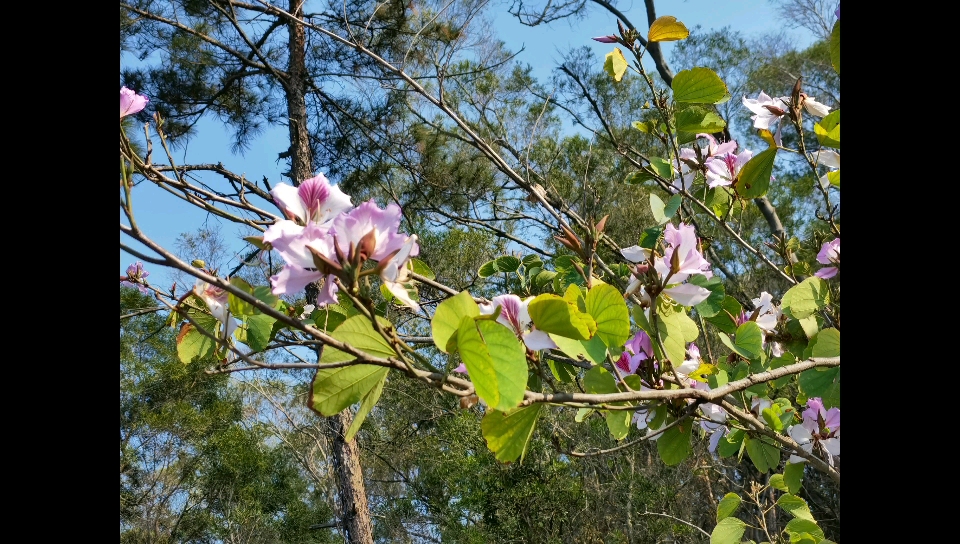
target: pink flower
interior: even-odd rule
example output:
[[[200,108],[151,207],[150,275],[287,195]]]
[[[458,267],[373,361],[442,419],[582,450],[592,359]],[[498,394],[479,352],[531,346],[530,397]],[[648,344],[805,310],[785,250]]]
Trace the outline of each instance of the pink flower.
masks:
[[[757,99],[749,99],[744,96],[741,101],[749,110],[755,114],[751,118],[754,122],[754,127],[758,129],[769,130],[771,123],[777,121],[786,114],[789,108],[782,98],[772,98],[761,91]]]
[[[651,358],[653,355],[652,343],[650,338],[645,331],[640,330],[625,344],[625,348],[620,358],[616,363],[616,366],[627,375],[635,373],[643,361]]]
[[[536,329],[529,315],[528,308],[534,297],[521,300],[517,295],[507,294],[494,297],[491,303],[480,304],[480,312],[484,315],[492,315],[498,306],[502,309],[496,321],[506,326],[514,332],[519,340],[523,341],[527,348],[531,350],[554,349],[558,347],[548,334]]]
[[[807,400],[807,409],[802,412],[803,419],[802,424],[792,426],[788,429],[788,433],[792,439],[798,443],[803,450],[809,453],[813,453],[815,447],[825,456],[829,464],[833,466],[833,456],[840,456],[840,409],[835,407],[826,411],[820,398],[814,397]],[[792,463],[806,462],[803,457],[793,454],[788,461]]]
[[[817,256],[817,261],[822,264],[835,265],[823,268],[816,272],[815,276],[824,279],[828,279],[833,277],[839,273],[840,257],[840,237],[829,242],[825,242],[822,246]]]
[[[708,289],[684,282],[692,275],[699,274],[711,279],[710,263],[705,260],[697,248],[698,244],[695,227],[681,223],[679,228],[667,223],[664,233],[664,240],[666,247],[663,258],[657,257],[654,261],[654,267],[662,281],[668,282],[663,291],[677,302],[685,306],[694,306],[709,297],[710,293]],[[636,262],[641,259],[648,260],[651,251],[637,246],[633,246],[620,251],[625,259]],[[627,295],[641,289],[641,298],[649,296],[642,287],[642,279],[637,272],[626,291]],[[675,252],[677,263],[673,262]]]
[[[150,274],[143,267],[142,262],[138,261],[136,263],[130,264],[126,270],[126,276],[121,279],[121,285],[137,288],[143,294],[149,294],[148,290],[145,286],[145,278]]]
[[[225,340],[231,336],[238,325],[236,321],[230,314],[228,304],[228,293],[220,287],[210,284],[198,278],[192,292],[197,296],[202,299],[213,316],[224,325],[223,334],[221,338]]]
[[[149,100],[146,96],[137,94],[132,90],[124,86],[120,91],[120,118],[137,113],[144,109]]]
[[[391,257],[378,263],[379,274],[384,284],[391,293],[405,305],[419,312],[420,305],[411,298],[406,286],[410,281],[410,270],[408,266],[412,254],[418,250],[417,235],[410,235],[402,247]]]
[[[697,172],[701,170],[709,159],[715,156],[735,152],[738,146],[737,142],[733,139],[720,145],[712,135],[705,133],[697,133],[696,138],[706,138],[708,142],[706,149],[701,151],[700,161],[694,148],[684,148],[680,150],[678,170],[680,174],[679,179],[674,180],[672,186],[677,191],[691,188]]]
[[[331,185],[327,178],[321,173],[315,177],[305,180],[297,187],[284,183],[279,184],[270,192],[276,202],[288,219],[302,225],[312,222],[322,225],[329,223],[340,213],[350,209],[352,205],[350,197],[341,191],[338,186]]]
[[[705,164],[707,168],[706,176],[706,180],[710,188],[721,186],[729,186],[735,183],[743,166],[752,158],[753,154],[750,150],[744,150],[738,155],[731,152],[716,155],[707,160]]]
[[[595,41],[602,43],[618,43],[619,41],[617,37],[612,35],[603,36],[591,38]]]

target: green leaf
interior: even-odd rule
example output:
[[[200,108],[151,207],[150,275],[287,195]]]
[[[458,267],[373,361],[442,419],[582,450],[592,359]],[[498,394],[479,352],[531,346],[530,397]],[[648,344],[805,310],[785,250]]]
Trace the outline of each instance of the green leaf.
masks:
[[[323,307],[315,309],[311,314],[310,318],[315,323],[317,327],[328,332],[332,332],[348,318],[347,311],[339,305],[335,304],[328,304]]]
[[[660,435],[660,438],[656,441],[657,445],[657,449],[662,461],[669,466],[673,466],[678,464],[688,457],[691,451],[691,434],[692,426],[691,421],[686,421],[681,424],[672,427]]]
[[[656,126],[656,121],[649,121],[645,122],[639,121],[635,121],[631,123],[633,127],[642,132],[648,134],[652,134]]]
[[[229,293],[228,298],[229,312],[235,316],[239,316],[254,315],[255,311],[254,307],[248,302],[235,296],[233,293]],[[230,284],[235,287],[249,294],[253,295],[253,289],[244,279],[235,277],[230,279]]]
[[[794,333],[794,331],[789,331],[791,323],[796,323],[799,327],[803,335],[808,339],[814,338],[818,333],[821,325],[814,313],[801,319],[797,320],[788,321],[788,332]]]
[[[488,261],[481,266],[478,270],[478,276],[482,278],[486,278],[494,275],[499,272],[496,265],[495,261]]]
[[[537,267],[542,267],[543,263],[539,255],[535,254],[530,254],[525,256],[521,259],[522,265],[528,268]]]
[[[777,500],[777,505],[795,518],[809,520],[807,521],[815,522],[815,520],[811,513],[807,504],[803,499],[792,494],[784,494]]]
[[[651,209],[653,215],[658,224],[662,224],[667,223],[678,210],[682,201],[682,195],[676,193],[666,204],[656,195],[651,192],[649,196]]]
[[[611,373],[601,366],[595,366],[587,371],[583,377],[583,386],[587,393],[592,394],[606,394],[619,392],[615,377]]]
[[[464,316],[457,332],[457,343],[459,352],[479,396],[492,408],[502,411],[507,411],[517,406],[523,399],[527,378],[526,350],[511,330],[497,322]]]
[[[840,406],[840,367],[832,367],[834,368],[818,369],[814,368],[800,373],[798,380],[799,387],[804,396],[808,398],[815,397],[820,397],[826,409]]]
[[[594,409],[590,408],[579,408],[575,416],[575,422],[582,423],[584,419],[595,411]]]
[[[735,189],[740,196],[748,199],[757,198],[765,195],[768,189],[778,148],[772,147],[753,156],[742,168],[734,185]]]
[[[745,437],[744,431],[740,429],[735,429],[719,440],[717,451],[721,458],[729,457],[740,451]]]
[[[830,184],[840,189],[840,171],[838,168],[837,170],[831,171],[826,174]]]
[[[258,299],[271,308],[277,309],[280,305],[280,299],[272,293],[271,287],[267,286],[257,286],[253,288],[253,295]],[[259,314],[261,310],[255,309],[255,313]]]
[[[707,299],[694,306],[699,315],[705,318],[716,316],[722,310],[725,297],[725,293],[722,280],[718,275],[708,279],[702,274],[692,275],[687,282],[707,289],[711,292]]]
[[[729,492],[721,499],[718,505],[717,514],[717,522],[719,522],[733,514],[737,509],[741,502],[740,496],[735,493]]]
[[[710,544],[740,544],[742,538],[746,529],[746,524],[738,518],[731,517],[727,517],[719,521],[719,522],[710,535]]]
[[[262,351],[267,347],[272,337],[273,329],[276,319],[265,314],[250,315],[239,325],[237,333],[237,339],[246,344],[254,351]]]
[[[754,359],[762,353],[763,341],[763,332],[757,324],[752,321],[748,321],[739,326],[736,332],[735,343],[739,353],[743,354],[745,352],[749,354],[748,359]]]
[[[829,290],[826,281],[820,278],[813,276],[790,288],[784,295],[782,299],[781,310],[790,317],[801,319],[812,314],[829,303]]]
[[[578,359],[582,358],[595,364],[601,364],[605,359],[607,352],[607,348],[601,339],[597,335],[588,341],[568,338],[559,335],[551,334],[550,337],[557,345],[562,352],[573,359]]]
[[[608,429],[612,437],[616,440],[621,440],[627,436],[631,426],[632,412],[624,410],[605,410],[604,415]]]
[[[716,104],[724,102],[730,98],[727,86],[712,69],[701,67],[697,67],[689,70],[684,70],[676,74],[672,83],[672,88],[674,92],[674,101],[682,102]]]
[[[837,20],[832,30],[830,41],[830,52],[831,62],[837,73],[840,74],[840,20]]]
[[[684,335],[681,312],[676,312],[666,313],[661,310],[655,317],[657,324],[657,330],[664,348],[666,351],[666,356],[675,367],[682,365],[686,356],[686,346],[684,340]]]
[[[481,431],[489,449],[495,453],[496,459],[502,462],[511,462],[524,457],[537,420],[544,404],[540,403],[506,412],[491,410],[483,418],[481,424]]]
[[[811,357],[820,358],[840,357],[840,331],[834,328],[828,328],[820,331],[815,338],[815,342],[812,346]]]
[[[781,418],[782,412],[782,408],[775,404],[770,407],[762,410],[761,415],[765,422],[778,433],[783,431],[783,424]]]
[[[543,294],[536,297],[528,306],[529,315],[538,330],[570,338],[581,340],[589,340],[596,331],[596,323],[592,316],[580,311],[576,304],[554,294]]]
[[[604,66],[604,71],[616,81],[619,82],[622,78],[628,67],[628,64],[623,54],[619,48],[614,48],[614,50],[606,55]]]
[[[397,356],[393,349],[373,327],[369,319],[362,315],[357,315],[344,321],[331,335],[335,339],[342,341],[370,355],[383,358],[387,358]],[[320,363],[327,363],[347,361],[355,359],[354,355],[336,349],[331,346],[325,346]],[[377,318],[383,326],[389,326],[390,322],[382,318]],[[337,409],[334,413],[340,412]]]
[[[215,341],[197,330],[195,326],[189,323],[184,323],[181,328],[177,337],[177,353],[181,362],[189,364],[196,358],[204,359],[213,353],[216,345]]]
[[[630,336],[630,317],[629,310],[623,297],[619,291],[611,285],[598,283],[591,288],[585,299],[586,310],[593,318],[596,323],[596,334],[606,346],[612,348],[617,347],[621,348]]]
[[[819,141],[822,146],[840,149],[840,110],[838,109],[829,114],[814,125],[814,130]]]
[[[435,274],[429,266],[421,260],[416,258],[410,259],[413,264],[413,272],[420,275],[432,280],[436,278]]]
[[[683,337],[685,343],[695,342],[699,336],[699,329],[694,321],[684,312],[682,311],[677,313],[681,328]]]
[[[455,296],[445,300],[438,305],[431,322],[432,335],[437,348],[444,352],[449,353],[456,350],[456,334],[464,317],[475,317],[480,315],[479,307],[468,292],[464,291]]]
[[[674,17],[674,16],[660,16],[652,23],[648,32],[648,41],[652,43],[681,40],[689,37],[689,31],[685,25]]]
[[[664,179],[672,179],[674,175],[674,169],[671,161],[659,157],[653,156],[649,160],[648,168]]]
[[[557,275],[555,271],[543,270],[536,275],[533,280],[534,286],[538,289],[542,290],[544,286],[552,284],[553,280]]]
[[[353,439],[355,435],[359,430],[364,420],[378,401],[382,393],[384,385],[386,381],[387,373],[384,374],[380,381],[375,385],[371,391],[364,396],[360,406],[349,428],[343,437],[348,442]]]
[[[330,369],[321,369],[317,371],[311,384],[311,394],[308,400],[309,407],[324,416],[332,416],[362,399],[381,383],[389,371],[389,368],[373,365],[357,365],[353,366]],[[330,350],[329,345],[324,351]]]
[[[778,467],[780,460],[780,451],[777,446],[767,443],[765,438],[746,438],[746,449],[749,457],[756,467],[761,473],[765,473]]]
[[[704,202],[707,206],[711,208],[718,217],[722,217],[726,216],[730,209],[733,199],[731,193],[727,188],[721,186],[713,188],[707,190]]]
[[[752,359],[752,354],[737,347],[733,341],[729,337],[724,334],[721,334],[717,336],[725,346],[735,353],[746,359]]]
[[[720,312],[711,317],[704,316],[705,320],[709,322],[725,333],[731,334],[735,333],[738,327],[736,320],[739,317],[743,310],[739,302],[733,297],[728,295],[724,297]]]
[[[641,234],[638,243],[641,248],[651,249],[655,248],[658,241],[663,231],[663,227],[653,227],[645,229]]]
[[[795,518],[786,524],[785,530],[790,536],[791,542],[798,541],[805,533],[813,537],[813,541],[819,543],[824,537],[824,533],[814,521],[801,518]]]
[[[495,262],[498,270],[502,272],[515,272],[519,269],[521,262],[519,258],[507,255],[497,258]]]
[[[551,359],[547,359],[547,364],[555,378],[559,381],[565,383],[570,383],[574,381],[576,376],[576,368],[572,365],[563,362],[555,361]]]
[[[770,476],[769,483],[770,486],[778,490],[786,492],[788,491],[788,487],[785,482],[782,474],[774,474]]]
[[[805,465],[805,463],[790,463],[786,463],[783,475],[784,482],[788,489],[789,493],[796,494],[800,492]]]
[[[678,131],[693,133],[714,133],[722,131],[726,125],[725,121],[714,112],[698,106],[692,106],[679,111],[676,115],[676,127]]]

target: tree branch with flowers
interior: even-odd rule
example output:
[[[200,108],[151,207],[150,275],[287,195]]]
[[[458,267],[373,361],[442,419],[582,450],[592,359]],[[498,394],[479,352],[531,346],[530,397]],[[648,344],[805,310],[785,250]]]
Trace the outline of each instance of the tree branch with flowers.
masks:
[[[565,248],[499,256],[477,270],[479,278],[503,277],[516,289],[486,298],[442,284],[421,256],[420,234],[401,229],[403,211],[397,203],[357,202],[322,173],[296,184],[262,185],[217,165],[175,165],[160,114],[144,125],[148,153],[139,153],[121,126],[121,248],[137,258],[120,282],[151,293],[170,311],[169,325],[179,328],[177,352],[184,361],[213,356],[212,373],[287,368],[314,370],[308,406],[326,417],[356,406],[356,417],[346,434],[349,441],[377,403],[387,380],[416,380],[460,398],[463,408],[482,407],[482,436],[498,460],[521,463],[538,420],[549,409],[580,419],[594,413],[603,418],[612,438],[654,441],[663,463],[676,466],[690,455],[693,443],[700,439],[718,457],[746,456],[759,472],[776,474],[785,509],[802,521],[786,527],[785,540],[816,534],[816,524],[797,496],[805,464],[839,484],[840,391],[839,308],[839,113],[805,93],[800,78],[786,96],[772,97],[763,92],[740,100],[767,148],[754,153],[722,135],[726,122],[710,108],[731,98],[721,77],[705,66],[677,72],[664,88],[657,86],[642,64],[652,45],[687,38],[685,24],[669,16],[653,19],[646,37],[631,27],[594,40],[618,45],[606,58],[603,70],[618,84],[626,76],[643,78],[656,115],[633,126],[662,143],[663,156],[635,153],[622,145],[622,158],[635,167],[627,182],[648,185],[651,217],[636,243],[622,248],[607,232],[607,216],[599,220],[558,198],[531,177],[518,173],[517,164],[444,98],[442,87],[429,87],[361,42],[262,2],[257,9],[303,26],[368,59],[449,122],[449,127],[542,215],[530,222],[554,229],[546,241]],[[283,264],[272,271],[267,285],[253,285],[237,277],[221,277],[202,262],[189,263],[153,241],[136,221],[137,183],[152,183],[185,202],[260,233],[246,239],[260,252],[278,256]],[[816,272],[797,260],[798,239],[777,239],[765,249],[749,243],[731,218],[733,207],[766,198],[776,162],[786,154],[802,158],[815,181],[824,235],[819,235]],[[787,286],[778,298],[764,290],[747,302],[727,293],[704,249],[705,223]],[[151,286],[144,263],[179,270],[197,280],[188,293]],[[278,364],[267,360],[269,352],[294,345],[323,347],[318,361]],[[746,524],[725,509],[713,534],[721,542],[739,542]],[[121,89],[121,120],[145,110],[150,100],[125,87]],[[226,184],[218,190],[190,180],[189,171],[217,172]],[[428,331],[434,349],[426,352],[410,339],[415,328]],[[314,300],[293,301],[308,285],[318,288]],[[462,218],[464,223],[497,231],[496,222]],[[154,140],[164,151],[168,164],[154,163]],[[839,8],[833,36],[839,74]],[[784,147],[784,131],[795,135],[796,148]],[[438,293],[438,300],[421,300],[423,289]]]

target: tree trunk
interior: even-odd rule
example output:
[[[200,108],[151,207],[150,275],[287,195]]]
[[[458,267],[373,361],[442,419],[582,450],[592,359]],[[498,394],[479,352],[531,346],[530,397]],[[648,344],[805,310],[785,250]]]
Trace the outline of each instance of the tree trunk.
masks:
[[[340,413],[327,419],[333,446],[333,459],[339,493],[340,509],[339,525],[348,542],[352,544],[373,544],[372,525],[356,440],[346,441],[343,436],[353,420],[348,408]],[[285,84],[290,142],[290,176],[295,186],[313,176],[312,155],[308,132],[306,102],[307,78],[305,62],[306,47],[305,28],[292,20],[288,25],[289,39],[287,79]],[[288,11],[298,19],[303,19],[303,0],[290,0]],[[306,286],[307,301],[316,300],[319,291],[316,284]],[[318,361],[322,353],[322,346],[317,351]]]
[[[301,24],[291,21],[288,25],[289,38],[288,51],[289,59],[285,87],[288,115],[288,126],[290,138],[290,146],[289,150],[291,163],[290,176],[295,186],[312,176],[312,156],[307,123],[306,96],[306,69],[305,62],[306,46],[305,29]],[[299,20],[303,15],[302,7],[304,0],[289,0],[289,12]]]
[[[373,544],[372,525],[359,456],[359,450],[355,440],[348,441],[344,440],[344,434],[353,421],[348,408],[328,420],[333,441],[333,461],[338,480],[340,507],[340,526],[348,542],[352,544]]]

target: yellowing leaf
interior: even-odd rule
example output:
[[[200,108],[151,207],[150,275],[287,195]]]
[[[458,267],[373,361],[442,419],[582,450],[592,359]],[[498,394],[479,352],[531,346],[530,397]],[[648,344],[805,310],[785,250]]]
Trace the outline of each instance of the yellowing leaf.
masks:
[[[648,42],[655,42],[675,41],[684,39],[689,36],[689,31],[685,25],[672,16],[662,16],[655,20],[650,27],[648,34]]]
[[[615,48],[612,52],[607,54],[604,65],[604,69],[606,73],[613,77],[615,81],[620,82],[627,69],[628,64],[623,54],[619,48]]]

